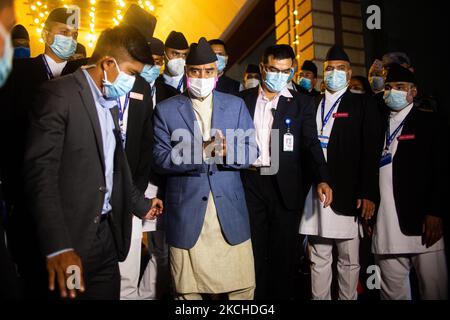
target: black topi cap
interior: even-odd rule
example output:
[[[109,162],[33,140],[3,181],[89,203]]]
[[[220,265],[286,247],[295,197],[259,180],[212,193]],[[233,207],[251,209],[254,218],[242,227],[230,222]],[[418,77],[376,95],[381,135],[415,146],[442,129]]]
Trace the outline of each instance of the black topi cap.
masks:
[[[152,37],[149,43],[151,48],[152,54],[160,56],[164,56],[165,48],[164,44],[160,39]]]
[[[189,45],[184,35],[180,32],[172,31],[167,38],[165,42],[165,47],[174,49],[179,50],[184,50],[189,48]]]
[[[15,26],[14,27],[11,32],[11,37],[13,40],[16,39],[25,39],[30,40],[29,35],[26,29],[23,25],[19,24]]]
[[[79,18],[80,12],[78,8],[71,7],[65,8],[66,7],[61,7],[55,9],[51,11],[45,22],[46,26],[49,22],[56,22],[72,26],[73,28],[78,29],[79,27]]]
[[[328,52],[325,61],[341,60],[349,62],[350,62],[349,58],[345,51],[339,46],[334,45],[336,46],[331,47]]]
[[[186,60],[186,65],[202,65],[212,63],[217,61],[217,57],[209,44],[204,37],[199,39],[198,44],[194,43],[191,45],[189,53]]]
[[[157,20],[154,16],[146,11],[136,4],[132,4],[124,15],[122,23],[136,28],[145,38],[149,42],[150,42],[154,32],[156,25]]]
[[[412,83],[416,84],[416,82],[414,74],[408,69],[398,64],[394,64],[396,63],[390,65],[388,71],[385,83],[394,82],[405,82]]]

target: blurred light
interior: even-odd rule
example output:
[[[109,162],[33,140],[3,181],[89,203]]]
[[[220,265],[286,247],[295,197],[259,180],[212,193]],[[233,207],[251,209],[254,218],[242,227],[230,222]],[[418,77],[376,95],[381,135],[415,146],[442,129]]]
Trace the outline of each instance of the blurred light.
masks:
[[[35,11],[36,10],[36,6],[34,5],[32,5],[31,8],[32,11]]]
[[[35,18],[34,21],[34,23],[39,24],[39,22],[40,22],[38,18]]]
[[[42,3],[39,1],[35,4],[40,7],[41,5],[42,7]]]
[[[90,0],[91,5],[92,4],[95,4],[96,2],[96,0]]]
[[[298,15],[298,11],[296,9],[293,13],[295,16]]]
[[[152,5],[149,7],[150,11],[154,11],[155,7]]]
[[[301,22],[299,20],[295,20],[295,24],[297,25]]]

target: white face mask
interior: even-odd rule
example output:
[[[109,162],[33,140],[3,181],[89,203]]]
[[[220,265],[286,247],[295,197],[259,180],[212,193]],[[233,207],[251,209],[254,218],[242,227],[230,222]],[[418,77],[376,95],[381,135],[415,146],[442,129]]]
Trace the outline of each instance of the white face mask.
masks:
[[[169,60],[167,64],[166,65],[171,76],[179,76],[183,74],[184,73],[185,65],[185,60],[182,58],[177,58],[175,59]]]
[[[260,82],[259,80],[254,78],[249,78],[251,79],[247,79],[244,84],[245,88],[245,89],[249,89],[254,88],[258,86],[259,86]]]
[[[189,91],[194,97],[199,98],[204,98],[208,96],[214,89],[216,85],[216,81],[217,81],[216,77],[211,77],[213,78],[188,78],[187,82],[187,86]]]

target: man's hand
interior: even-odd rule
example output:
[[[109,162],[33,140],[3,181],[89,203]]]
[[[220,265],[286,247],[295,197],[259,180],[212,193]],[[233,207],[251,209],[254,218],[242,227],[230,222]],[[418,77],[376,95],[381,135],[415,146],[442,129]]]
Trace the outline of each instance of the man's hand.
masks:
[[[150,200],[153,202],[149,211],[144,218],[146,220],[153,220],[163,213],[163,201],[158,198],[154,198]]]
[[[317,193],[320,200],[323,204],[325,209],[326,208],[332,203],[333,198],[333,194],[332,190],[329,186],[328,184],[323,182],[324,183],[319,183],[317,186]]]
[[[426,247],[428,248],[432,246],[443,237],[443,222],[441,218],[436,216],[428,215],[426,215],[424,220],[423,227],[422,244],[427,246]]]
[[[366,235],[370,238],[372,237],[373,233],[373,229],[369,222],[369,220],[363,219],[362,218],[361,222],[363,229]]]
[[[220,157],[225,157],[227,153],[226,139],[221,130],[217,130],[214,137],[213,135],[210,140],[203,143],[204,155],[205,153],[206,158],[213,158],[217,156]]]
[[[362,208],[362,212],[361,216],[363,219],[370,220],[373,216],[375,212],[375,206],[374,202],[371,201],[366,199],[358,199],[357,202],[357,209],[358,209]]]
[[[72,250],[70,251],[64,252],[53,257],[47,259],[47,266],[49,285],[49,290],[54,292],[55,288],[55,279],[57,280],[60,293],[62,298],[66,298],[69,293],[69,297],[73,299],[76,297],[78,289],[81,293],[85,291],[85,287],[84,282],[82,265],[80,257]],[[73,275],[67,272],[69,268],[74,266],[78,267],[80,271],[80,277],[79,281],[80,285],[80,288],[70,289],[66,287],[68,277]]]

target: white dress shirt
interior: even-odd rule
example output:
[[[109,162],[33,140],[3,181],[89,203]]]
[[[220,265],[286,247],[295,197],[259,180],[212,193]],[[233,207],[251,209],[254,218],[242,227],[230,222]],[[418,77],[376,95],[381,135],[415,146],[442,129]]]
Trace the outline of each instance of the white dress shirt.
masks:
[[[265,97],[263,89],[259,86],[259,93],[255,108],[254,119],[254,123],[256,131],[256,141],[260,152],[259,156],[253,165],[256,167],[270,167],[271,165],[270,149],[272,125],[273,125],[273,118],[272,109],[276,110],[280,96],[283,96],[287,98],[294,98],[286,86],[282,91],[281,91],[271,100]]]
[[[64,68],[67,64],[67,61],[64,61],[60,63],[55,62],[51,57],[45,54],[44,57],[45,58],[50,69],[54,78],[61,76],[61,74]]]

